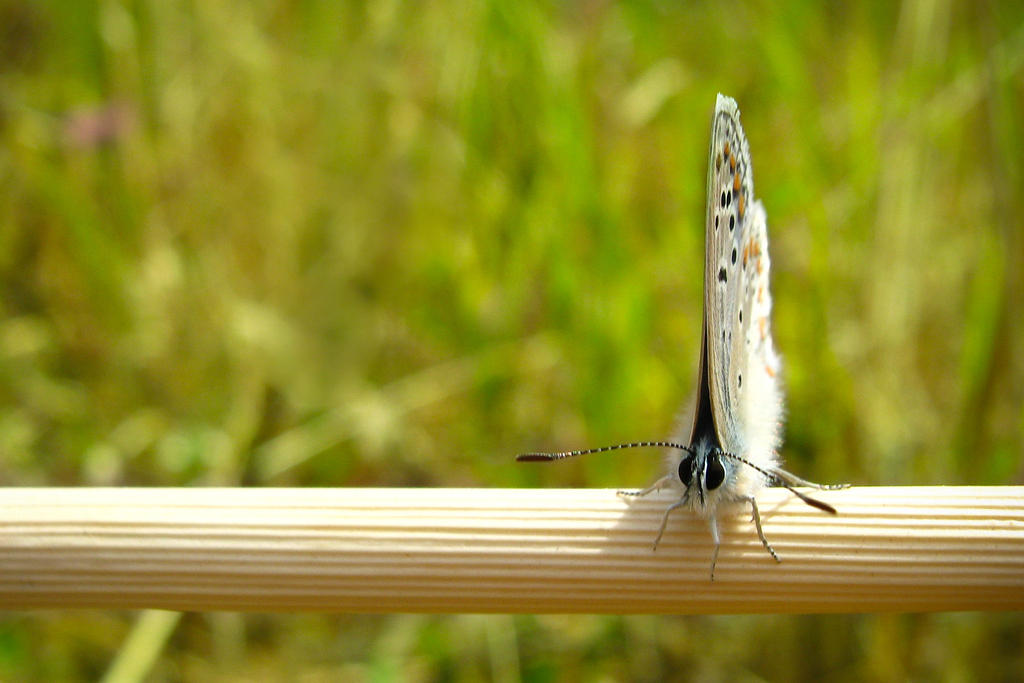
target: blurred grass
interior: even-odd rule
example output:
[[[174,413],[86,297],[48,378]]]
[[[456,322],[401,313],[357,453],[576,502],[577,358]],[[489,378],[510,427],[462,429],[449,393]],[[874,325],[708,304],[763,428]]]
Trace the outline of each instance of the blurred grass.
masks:
[[[1007,484],[1024,480],[1024,225],[1024,13],[1017,3],[787,4],[561,3],[271,3],[0,2],[0,474],[4,485],[644,485],[657,474],[658,456],[597,457],[548,468],[515,467],[514,453],[666,436],[693,387],[699,337],[705,156],[715,92],[736,96],[752,148],[756,186],[769,215],[777,344],[785,356],[789,415],[784,455],[793,470],[812,479],[867,484]],[[393,617],[185,615],[149,674],[149,679],[274,678],[393,680],[775,679],[784,678],[1008,680],[1024,673],[1019,615],[946,615],[803,618]],[[0,624],[0,678],[91,680],[105,672],[130,636],[134,615],[86,612],[7,615]]]

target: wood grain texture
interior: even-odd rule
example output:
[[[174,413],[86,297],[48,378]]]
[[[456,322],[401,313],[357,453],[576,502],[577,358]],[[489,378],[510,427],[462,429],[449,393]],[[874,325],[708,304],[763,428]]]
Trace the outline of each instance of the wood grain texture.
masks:
[[[841,491],[814,493],[840,510],[836,517],[811,509],[783,490],[769,489],[759,497],[766,535],[783,560],[777,565],[760,545],[745,508],[722,520],[722,547],[714,582],[709,581],[710,539],[704,522],[685,512],[676,512],[656,553],[650,548],[664,509],[673,499],[668,493],[630,502],[605,489],[211,489],[70,488],[0,489],[0,608],[79,607],[197,610],[484,613],[802,613],[959,610],[1019,610],[1024,608],[1024,487],[856,487]]]

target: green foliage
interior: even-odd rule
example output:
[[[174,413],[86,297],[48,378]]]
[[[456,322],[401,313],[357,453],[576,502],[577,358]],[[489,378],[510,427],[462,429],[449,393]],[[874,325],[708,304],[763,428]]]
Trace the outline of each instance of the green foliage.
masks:
[[[434,3],[28,2],[1,0],[0,21],[0,466],[4,485],[643,485],[657,473],[657,455],[600,456],[547,468],[515,466],[513,454],[667,436],[693,387],[699,337],[705,159],[710,113],[719,90],[738,99],[770,228],[777,345],[785,356],[789,414],[784,455],[793,470],[812,479],[870,484],[1009,484],[1024,477],[1024,280],[1024,14],[1017,3],[789,4],[441,2]],[[193,614],[182,621],[151,674],[155,680],[226,675],[384,680],[753,678],[1002,679],[1021,673],[1020,618],[988,616],[765,618],[244,617]],[[83,613],[9,617],[0,624],[0,678],[92,678],[104,670],[128,634],[129,618]]]

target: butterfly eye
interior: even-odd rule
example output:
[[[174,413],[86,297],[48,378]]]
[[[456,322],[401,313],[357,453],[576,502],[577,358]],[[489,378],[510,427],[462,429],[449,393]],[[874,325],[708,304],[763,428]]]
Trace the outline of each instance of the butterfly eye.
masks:
[[[720,458],[716,454],[708,457],[705,474],[705,488],[710,491],[716,489],[723,483],[725,476],[725,470]]]
[[[683,484],[688,487],[692,484],[692,472],[694,456],[693,454],[689,454],[679,463],[678,470],[678,475]]]

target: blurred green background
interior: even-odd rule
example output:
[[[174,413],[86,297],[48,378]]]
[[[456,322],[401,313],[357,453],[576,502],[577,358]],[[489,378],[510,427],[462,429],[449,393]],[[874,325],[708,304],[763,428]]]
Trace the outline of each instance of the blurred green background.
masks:
[[[876,484],[1022,484],[1024,436],[1024,11],[1018,2],[723,3],[497,2],[22,2],[0,0],[0,477],[3,485],[640,486],[659,475],[659,454],[608,454],[547,467],[515,466],[518,451],[570,448],[668,436],[694,385],[700,334],[705,169],[710,115],[719,90],[738,99],[752,151],[757,193],[767,208],[772,255],[776,345],[784,355],[789,414],[783,455],[793,471],[815,480]],[[83,611],[8,614],[0,618],[0,679],[93,680],[111,669],[150,680],[655,680],[666,679],[1010,680],[1024,675],[1024,618],[1015,614],[697,618],[170,615]]]

